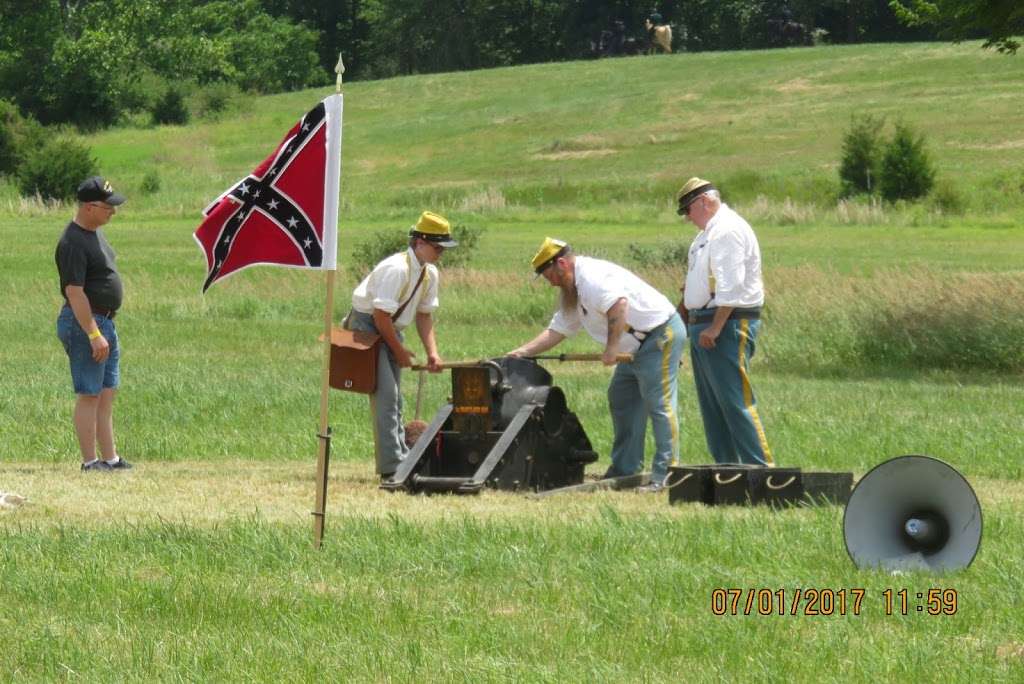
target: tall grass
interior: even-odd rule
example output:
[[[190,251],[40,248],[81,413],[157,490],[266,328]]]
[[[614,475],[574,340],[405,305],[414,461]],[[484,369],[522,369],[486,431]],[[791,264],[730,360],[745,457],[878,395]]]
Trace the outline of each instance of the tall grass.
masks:
[[[768,364],[778,368],[831,370],[852,369],[880,371],[884,369],[945,370],[1003,372],[1020,377],[1024,372],[1024,300],[1024,277],[1021,273],[989,274],[966,273],[940,274],[921,267],[899,270],[876,270],[870,279],[850,278],[808,267],[790,270],[784,268],[772,274],[773,290],[766,312],[767,324],[776,330],[766,344],[770,347]]]

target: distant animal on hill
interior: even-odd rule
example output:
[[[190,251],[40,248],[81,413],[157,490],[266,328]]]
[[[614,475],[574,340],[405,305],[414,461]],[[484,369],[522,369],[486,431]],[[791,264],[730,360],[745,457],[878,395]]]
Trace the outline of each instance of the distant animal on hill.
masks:
[[[661,23],[661,18],[659,14],[654,14],[646,20],[645,25],[647,32],[647,44],[645,52],[648,54],[653,54],[659,51],[665,53],[672,53],[672,31],[669,25]]]

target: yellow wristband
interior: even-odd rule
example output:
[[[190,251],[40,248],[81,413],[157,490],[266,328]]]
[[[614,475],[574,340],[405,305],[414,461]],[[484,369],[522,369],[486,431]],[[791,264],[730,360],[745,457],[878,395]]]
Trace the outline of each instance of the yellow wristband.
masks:
[[[99,329],[96,329],[88,334],[88,338],[91,340],[95,339],[101,336],[102,333],[101,333]]]

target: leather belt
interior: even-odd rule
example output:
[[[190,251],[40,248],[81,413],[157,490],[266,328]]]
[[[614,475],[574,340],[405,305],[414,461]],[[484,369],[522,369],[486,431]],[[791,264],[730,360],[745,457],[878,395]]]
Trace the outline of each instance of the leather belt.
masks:
[[[91,306],[91,312],[96,315],[100,315],[109,319],[112,319],[116,316],[117,310],[107,309],[95,306]]]
[[[714,319],[716,308],[702,310],[700,313],[690,312],[688,317],[688,321],[690,325],[708,323]],[[759,308],[733,309],[728,318],[729,320],[756,319],[760,318],[761,309]]]
[[[634,329],[632,326],[627,326],[626,333],[632,336],[641,343],[654,332],[666,325],[671,318],[671,316],[667,320],[655,326],[650,331],[642,331]]]

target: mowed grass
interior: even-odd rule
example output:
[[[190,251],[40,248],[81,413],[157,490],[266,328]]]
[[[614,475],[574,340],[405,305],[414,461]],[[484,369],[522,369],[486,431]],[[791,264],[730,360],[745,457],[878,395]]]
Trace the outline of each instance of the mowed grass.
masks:
[[[899,576],[853,569],[842,544],[840,507],[771,511],[742,508],[668,507],[660,498],[609,492],[536,501],[496,491],[476,497],[412,497],[382,493],[356,465],[344,464],[331,480],[333,507],[325,548],[316,552],[309,546],[308,472],[294,464],[231,461],[143,465],[125,476],[70,483],[64,469],[36,465],[1,471],[13,484],[39,492],[40,501],[22,508],[0,531],[0,599],[0,667],[11,681],[55,679],[369,681],[715,681],[740,676],[767,681],[827,681],[1018,680],[1021,672],[1019,619],[1013,598],[1023,568],[1018,548],[1022,487],[980,477],[973,483],[985,505],[986,546],[970,570],[951,577]],[[807,615],[808,601],[793,602],[796,588],[847,590],[846,614]],[[955,615],[917,612],[914,597],[936,587],[958,591]],[[744,615],[747,589],[785,590],[782,615],[777,607]],[[736,615],[714,615],[711,594],[717,588],[743,589]],[[909,590],[910,613],[888,615],[883,590]],[[856,608],[853,589],[865,590]]]
[[[52,328],[59,301],[52,251],[71,210],[23,203],[0,181],[0,316],[9,331],[0,361],[0,489],[28,495],[28,505],[0,513],[0,675],[9,680],[714,681],[740,678],[771,681],[1020,681],[1024,660],[1019,594],[1024,404],[1020,358],[1024,202],[1020,188],[1021,64],[965,45],[913,45],[669,56],[406,78],[347,85],[342,243],[359,242],[377,230],[404,231],[426,207],[485,231],[468,268],[443,271],[437,338],[446,359],[496,356],[537,334],[552,313],[555,293],[529,273],[528,260],[546,234],[631,267],[676,301],[683,266],[631,263],[629,244],[665,250],[694,234],[673,215],[672,193],[693,173],[721,181],[760,236],[770,302],[752,374],[768,436],[779,464],[862,473],[894,455],[926,452],[963,471],[982,501],[985,529],[981,552],[969,570],[951,576],[856,571],[843,548],[841,507],[789,510],[668,507],[664,498],[612,492],[538,500],[496,491],[469,498],[390,495],[376,489],[365,397],[332,392],[333,460],[325,547],[310,549],[321,355],[322,274],[259,267],[236,275],[202,296],[203,258],[191,238],[200,208],[255,165],[321,92],[267,97],[222,121],[179,128],[113,130],[90,138],[102,167],[132,198],[107,231],[119,257],[128,297],[117,325],[125,347],[116,419],[121,452],[138,466],[124,477],[81,477],[70,420],[72,393],[65,360]],[[952,215],[933,204],[894,208],[833,201],[839,142],[850,113],[867,109],[905,118],[928,134],[941,175],[962,187],[968,213]],[[713,615],[712,591],[730,589],[866,589],[858,615],[793,615]],[[612,439],[605,394],[609,370],[592,364],[547,364],[602,457],[589,474],[603,472]],[[679,372],[683,461],[707,461],[688,361]],[[936,586],[959,591],[956,615],[919,614],[914,596]],[[447,374],[428,377],[423,413],[429,418],[450,393]],[[355,279],[343,244],[335,319],[344,314]],[[881,591],[908,588],[909,615],[887,615]],[[146,198],[137,191],[144,173],[159,172],[162,190]],[[578,337],[565,350],[596,351],[593,341]],[[404,384],[407,413],[414,405],[415,379]]]

